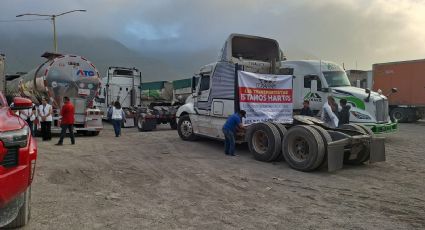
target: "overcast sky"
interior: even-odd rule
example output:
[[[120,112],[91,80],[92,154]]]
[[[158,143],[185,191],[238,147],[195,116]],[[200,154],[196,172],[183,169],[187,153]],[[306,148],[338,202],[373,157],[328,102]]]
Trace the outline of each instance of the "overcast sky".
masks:
[[[425,58],[425,1],[421,0],[293,0],[75,0],[69,1],[47,0],[0,0],[0,21],[17,19],[15,15],[25,13],[56,13],[76,9],[86,9],[87,13],[76,13],[63,16],[57,19],[58,34],[62,35],[69,34],[85,36],[108,37],[118,40],[130,48],[149,53],[155,52],[165,55],[169,52],[197,52],[201,50],[213,49],[218,51],[228,34],[235,32],[258,35],[277,39],[289,59],[321,59],[344,63],[347,69],[354,69],[357,61],[358,69],[371,69],[372,63],[401,60]],[[33,21],[29,22],[0,22],[0,36],[30,36],[35,33],[50,35],[52,31],[50,21]],[[31,19],[35,17],[26,17],[20,19]]]

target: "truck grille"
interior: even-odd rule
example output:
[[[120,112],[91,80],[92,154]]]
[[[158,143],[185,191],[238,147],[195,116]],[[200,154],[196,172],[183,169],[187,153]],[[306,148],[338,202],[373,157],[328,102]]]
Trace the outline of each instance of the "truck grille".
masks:
[[[384,99],[377,101],[376,102],[376,118],[377,122],[387,122],[388,116],[389,115],[388,110],[388,100]]]
[[[18,148],[12,148],[8,149],[7,153],[4,157],[2,162],[0,162],[0,165],[6,168],[13,167],[14,167],[18,165]]]

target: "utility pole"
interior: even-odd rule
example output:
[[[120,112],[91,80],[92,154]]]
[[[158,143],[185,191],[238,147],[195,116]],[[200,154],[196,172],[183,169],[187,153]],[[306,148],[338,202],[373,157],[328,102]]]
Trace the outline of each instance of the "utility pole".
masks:
[[[62,12],[64,13],[50,15],[46,14],[42,14],[28,13],[17,15],[16,17],[30,16],[34,16],[49,17],[53,24],[53,38],[54,52],[57,53],[58,51],[57,41],[56,24],[56,18],[63,15],[75,12],[86,12],[86,10],[71,10],[73,11]]]

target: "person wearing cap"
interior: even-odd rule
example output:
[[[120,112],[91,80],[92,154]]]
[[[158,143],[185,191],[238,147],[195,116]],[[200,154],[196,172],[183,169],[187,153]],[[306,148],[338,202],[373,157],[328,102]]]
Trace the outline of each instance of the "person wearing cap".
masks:
[[[235,113],[228,118],[222,129],[225,139],[225,153],[226,155],[235,156],[235,138],[237,129],[242,129],[244,128],[242,124],[242,118],[245,118],[246,114],[247,113],[243,110],[239,110],[241,111]]]

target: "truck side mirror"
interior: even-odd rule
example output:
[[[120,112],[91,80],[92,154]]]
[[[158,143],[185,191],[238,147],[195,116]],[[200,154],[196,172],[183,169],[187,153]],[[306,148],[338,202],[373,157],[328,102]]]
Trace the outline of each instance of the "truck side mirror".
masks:
[[[393,93],[397,93],[398,91],[398,89],[396,88],[392,88],[391,91]]]
[[[193,93],[196,89],[196,77],[194,76],[192,77],[191,86],[191,92],[193,95]]]
[[[367,98],[363,99],[366,101],[364,102],[369,102],[370,101],[371,91],[369,88],[366,88],[365,91],[368,95]]]
[[[312,80],[311,83],[311,92],[313,93],[317,93],[317,80]]]

